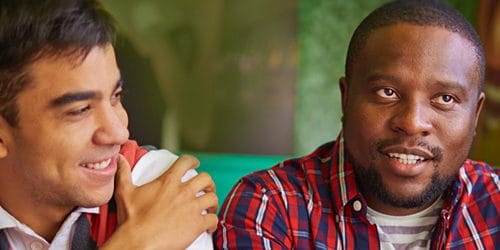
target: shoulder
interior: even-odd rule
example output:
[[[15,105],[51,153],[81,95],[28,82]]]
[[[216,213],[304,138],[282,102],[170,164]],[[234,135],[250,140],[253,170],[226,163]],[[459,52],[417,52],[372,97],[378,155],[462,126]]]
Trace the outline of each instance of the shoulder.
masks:
[[[461,180],[465,182],[466,184],[475,186],[476,185],[482,186],[487,185],[491,185],[498,186],[500,185],[498,175],[500,173],[500,169],[496,169],[491,166],[487,163],[484,162],[467,159],[464,163],[463,167],[460,172],[460,176]]]
[[[470,160],[466,160],[463,167],[460,169],[459,178],[462,185],[461,199],[464,203],[461,204],[471,209],[476,209],[475,213],[490,214],[487,216],[492,216],[493,214],[498,215],[498,210],[496,207],[500,198],[500,184],[497,171],[485,162],[482,162]]]
[[[496,170],[486,163],[472,160],[466,160],[459,172],[460,186],[460,190],[459,194],[456,198],[458,202],[455,206],[453,220],[450,230],[451,234],[450,241],[452,245],[465,247],[477,243],[484,244],[491,247],[497,241],[500,236],[500,231],[498,231],[498,226],[500,222],[500,216],[498,208],[500,199],[500,185],[498,177],[498,170]]]
[[[226,203],[232,204],[258,202],[266,200],[279,206],[288,207],[287,204],[291,201],[298,204],[308,203],[318,190],[324,190],[318,193],[327,193],[329,177],[330,161],[324,159],[331,158],[334,142],[332,142],[321,146],[316,150],[310,154],[302,157],[289,159],[279,163],[268,169],[260,170],[245,176],[238,181],[226,198]]]
[[[292,158],[279,163],[268,169],[260,170],[245,176],[239,181],[265,188],[268,190],[274,190],[278,188],[288,187],[294,189],[305,186],[304,184],[310,180],[311,176],[323,173],[327,174],[329,164],[324,164],[331,156],[334,142],[330,142],[321,146],[313,152],[305,156],[296,158]]]

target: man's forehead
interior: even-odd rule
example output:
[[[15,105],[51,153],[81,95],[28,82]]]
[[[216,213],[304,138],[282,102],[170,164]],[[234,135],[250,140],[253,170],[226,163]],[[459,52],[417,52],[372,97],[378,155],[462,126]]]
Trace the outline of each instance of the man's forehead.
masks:
[[[47,54],[39,58],[30,65],[26,71],[30,84],[34,84],[38,86],[31,86],[31,88],[47,88],[56,87],[60,90],[67,88],[72,88],[77,85],[84,87],[86,82],[89,83],[95,81],[112,81],[114,84],[120,80],[120,72],[116,64],[114,53],[112,45],[104,47],[97,46],[87,52],[83,51],[69,50],[59,54]],[[104,67],[107,70],[103,72]]]
[[[419,60],[426,59],[420,63],[431,65],[435,63],[447,69],[452,70],[454,66],[461,67],[461,64],[470,65],[473,73],[474,82],[480,82],[480,66],[474,44],[459,33],[451,31],[442,27],[429,25],[417,25],[403,22],[399,22],[394,24],[385,26],[375,29],[366,37],[364,45],[359,48],[357,59],[353,61],[353,69],[359,63],[367,65],[367,62],[371,62],[376,63],[372,66],[382,66],[377,63],[387,63],[392,65],[399,60]],[[432,55],[427,57],[422,56],[426,54]]]
[[[109,43],[102,45],[96,45],[92,47],[76,46],[69,46],[63,49],[54,49],[50,46],[43,49],[34,57],[32,64],[33,64],[39,61],[59,61],[67,63],[73,67],[77,67],[81,65],[85,60],[88,56],[91,51],[95,49],[102,49],[106,51],[109,50],[114,51],[113,45]]]

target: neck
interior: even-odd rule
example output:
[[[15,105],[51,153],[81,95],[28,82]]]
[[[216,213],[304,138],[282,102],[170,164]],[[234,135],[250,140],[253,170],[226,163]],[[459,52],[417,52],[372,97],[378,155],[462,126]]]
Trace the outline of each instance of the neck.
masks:
[[[71,207],[57,207],[39,200],[31,198],[26,191],[19,187],[12,187],[11,185],[5,184],[9,181],[0,180],[0,190],[10,190],[7,192],[0,191],[0,206],[18,221],[30,227],[37,234],[49,242],[51,242],[69,213],[75,208]]]
[[[365,198],[369,207],[374,210],[384,214],[396,216],[402,216],[414,214],[424,210],[433,204],[439,197],[435,199],[430,202],[418,207],[410,208],[406,208],[396,207],[392,206],[369,195],[367,197],[365,194]]]

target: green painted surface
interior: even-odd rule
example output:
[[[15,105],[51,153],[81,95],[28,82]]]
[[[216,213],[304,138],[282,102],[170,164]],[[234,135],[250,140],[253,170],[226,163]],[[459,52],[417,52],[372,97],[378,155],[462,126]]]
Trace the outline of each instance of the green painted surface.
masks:
[[[271,156],[251,155],[229,154],[220,154],[198,153],[189,153],[195,156],[200,160],[200,167],[196,170],[199,172],[206,172],[210,174],[216,185],[216,192],[219,199],[219,207],[221,206],[228,193],[240,178],[255,171],[269,168],[287,158],[283,156]]]
[[[477,1],[473,1],[455,0],[447,0],[443,2],[446,2],[459,11],[474,25],[476,25]]]
[[[294,133],[294,154],[304,154],[310,152],[323,143],[335,139],[341,128],[341,118],[342,114],[338,84],[338,79],[344,75],[344,63],[350,38],[355,28],[369,12],[383,3],[388,2],[384,0],[358,1],[329,0],[300,0],[299,9],[299,46],[300,54],[297,90],[297,98]]]

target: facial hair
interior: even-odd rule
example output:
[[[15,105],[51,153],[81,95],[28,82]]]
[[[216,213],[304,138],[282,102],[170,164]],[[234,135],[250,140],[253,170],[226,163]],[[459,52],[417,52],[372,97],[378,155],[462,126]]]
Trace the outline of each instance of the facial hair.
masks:
[[[368,167],[360,167],[359,164],[356,168],[355,172],[357,183],[363,193],[371,192],[376,198],[389,205],[395,207],[408,209],[421,207],[432,202],[444,193],[444,192],[454,179],[453,177],[447,178],[441,177],[437,171],[432,174],[431,181],[427,185],[421,194],[413,196],[405,197],[397,195],[388,188],[382,181],[381,175],[377,169],[372,166]]]
[[[374,196],[379,200],[393,207],[408,209],[421,207],[432,202],[442,195],[451,183],[456,177],[456,173],[449,176],[441,176],[437,170],[442,159],[442,149],[430,146],[424,142],[416,141],[412,144],[426,148],[433,153],[434,171],[430,181],[420,194],[412,196],[402,196],[397,194],[391,190],[384,183],[379,169],[374,166],[376,161],[382,154],[379,153],[385,148],[394,145],[403,144],[397,139],[395,140],[387,140],[374,143],[371,147],[370,153],[371,161],[367,167],[360,164],[350,155],[348,150],[349,157],[354,165],[355,174],[357,183],[362,193],[367,194],[369,193]]]

